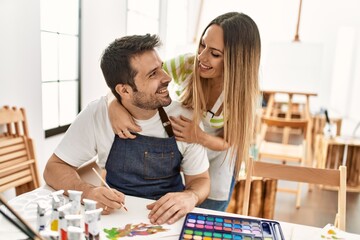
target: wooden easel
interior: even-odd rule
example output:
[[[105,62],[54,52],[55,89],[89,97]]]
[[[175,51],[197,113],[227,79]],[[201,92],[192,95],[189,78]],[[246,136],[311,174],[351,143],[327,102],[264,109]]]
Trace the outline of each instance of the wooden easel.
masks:
[[[266,117],[277,116],[275,117],[283,116],[287,120],[294,118],[300,118],[309,120],[306,137],[307,147],[306,165],[311,167],[312,151],[311,147],[312,143],[312,120],[310,110],[310,97],[314,97],[318,95],[316,93],[306,92],[279,91],[278,91],[262,90],[264,96],[267,96],[268,101],[265,110],[264,116]],[[283,134],[282,143],[287,144],[289,139],[290,130],[285,128]],[[276,94],[283,94],[288,96],[288,102],[280,102],[275,99]],[[305,97],[305,103],[296,103],[293,99],[296,95]],[[262,124],[260,132],[261,136],[265,136],[267,129],[266,125]],[[281,109],[284,104],[286,105],[286,112],[282,112]]]

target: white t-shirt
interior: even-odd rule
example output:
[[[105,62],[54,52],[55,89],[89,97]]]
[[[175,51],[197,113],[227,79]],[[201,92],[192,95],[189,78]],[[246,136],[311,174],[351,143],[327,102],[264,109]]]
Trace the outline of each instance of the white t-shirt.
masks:
[[[58,157],[67,163],[72,166],[78,167],[89,161],[97,156],[98,158],[97,162],[100,167],[104,168],[112,145],[114,140],[115,135],[112,129],[110,121],[108,117],[107,102],[107,98],[103,97],[98,100],[91,102],[77,117],[66,132],[64,137],[54,152]],[[196,175],[205,172],[209,166],[209,162],[205,148],[199,144],[190,144],[183,142],[177,141],[177,146],[183,157],[181,164],[182,171],[186,175]],[[159,114],[155,114],[153,117],[147,120],[134,120],[143,129],[139,134],[153,137],[164,138],[168,136],[162,124]],[[164,109],[169,116],[177,116],[182,115],[192,119],[192,112],[186,108],[182,107],[180,103],[173,101],[170,105]]]

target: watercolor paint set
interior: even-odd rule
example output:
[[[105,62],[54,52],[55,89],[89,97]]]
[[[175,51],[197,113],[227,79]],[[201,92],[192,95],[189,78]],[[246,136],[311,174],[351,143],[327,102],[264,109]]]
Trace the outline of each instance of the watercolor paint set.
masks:
[[[192,239],[197,240],[225,240],[229,239],[240,240],[282,240],[284,239],[280,224],[279,222],[254,218],[241,218],[225,216],[196,213],[188,213],[185,218],[179,240],[188,240]]]

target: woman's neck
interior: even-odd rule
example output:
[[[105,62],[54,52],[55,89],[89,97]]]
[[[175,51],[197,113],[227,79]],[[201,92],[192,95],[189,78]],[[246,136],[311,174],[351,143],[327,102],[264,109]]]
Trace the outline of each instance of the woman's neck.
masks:
[[[221,91],[222,91],[224,83],[224,81],[222,77],[216,77],[218,78],[214,78],[208,79],[209,83],[209,85],[210,89],[217,88],[217,89],[221,89]]]

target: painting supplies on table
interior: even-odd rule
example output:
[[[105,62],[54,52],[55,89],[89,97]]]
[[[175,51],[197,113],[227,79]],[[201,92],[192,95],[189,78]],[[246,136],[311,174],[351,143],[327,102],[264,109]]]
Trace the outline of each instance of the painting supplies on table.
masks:
[[[82,228],[73,226],[69,226],[67,230],[68,231],[67,240],[83,240],[83,232]]]
[[[96,208],[96,206],[97,202],[93,200],[89,199],[85,199],[85,198],[83,199],[84,205],[84,210],[85,212],[91,210],[95,210]]]
[[[53,193],[52,191],[51,196],[55,196],[59,199],[60,203],[60,206],[64,205],[66,202],[65,196],[62,194],[64,194],[64,190],[59,190],[54,192]]]
[[[85,211],[84,221],[85,225],[85,230],[84,228],[85,236],[86,240],[96,240],[100,239],[100,226],[101,212],[104,210],[101,208],[98,209]]]
[[[80,215],[74,215],[68,214],[66,215],[65,216],[65,224],[61,226],[61,230],[60,228],[61,233],[60,234],[61,240],[69,240],[69,227],[76,227],[81,228],[81,224],[82,216]],[[76,235],[75,233],[74,236]]]
[[[44,231],[40,231],[40,234],[43,239],[44,240],[58,240],[59,238],[59,233],[58,231],[46,230],[42,230]]]
[[[66,215],[65,217],[67,224],[68,228],[70,226],[81,227],[81,223],[82,217],[81,215]]]
[[[45,213],[46,215],[47,208],[42,202],[38,202],[37,205],[37,227],[38,231],[41,231],[45,229],[46,225],[46,218]]]
[[[27,239],[34,240],[38,240],[43,239],[25,220],[21,218],[19,214],[9,205],[8,204],[5,199],[4,200],[0,194],[0,214],[4,216],[9,222],[17,228],[29,238]]]
[[[82,191],[70,190],[68,190],[69,198],[69,202],[71,203],[70,214],[80,214],[81,206],[81,199]]]
[[[58,191],[57,191],[51,194],[52,196],[52,208],[50,225],[50,229],[53,231],[58,231],[59,219],[59,215],[58,208],[60,208],[63,204],[61,197],[64,191],[62,190]]]
[[[96,170],[97,169],[93,168],[92,169],[96,175],[106,187],[110,190],[112,189],[110,187],[106,182],[99,174]],[[122,202],[121,204],[125,211],[128,211],[124,204]]]
[[[217,239],[225,240],[229,239],[240,240],[285,240],[279,223],[275,221],[253,218],[239,217],[235,217],[197,213],[190,212],[186,216],[183,225],[179,240],[195,239],[210,240],[219,240]]]
[[[71,205],[71,203],[68,203],[58,208],[59,216],[59,226],[58,226],[60,238],[62,240],[66,240],[67,238],[67,221],[65,218],[66,215],[69,214]]]

